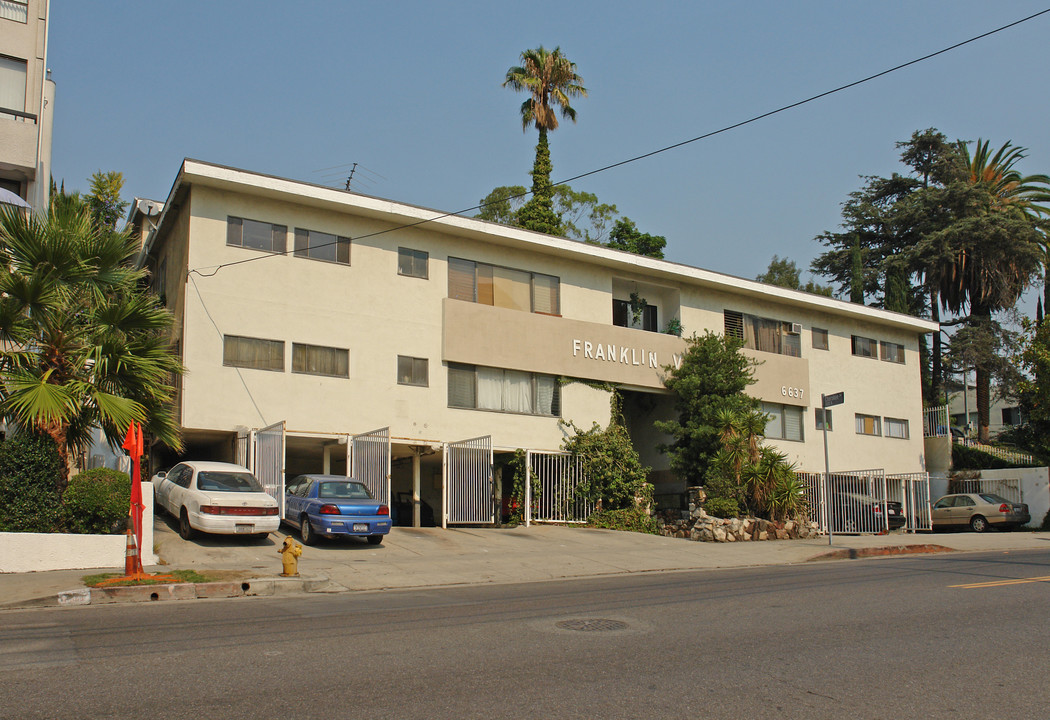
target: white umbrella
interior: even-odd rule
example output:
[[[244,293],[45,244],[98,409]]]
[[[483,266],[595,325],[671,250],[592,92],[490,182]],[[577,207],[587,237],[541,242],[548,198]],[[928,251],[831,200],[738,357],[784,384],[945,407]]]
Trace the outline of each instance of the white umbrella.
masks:
[[[0,204],[12,205],[20,208],[31,209],[31,205],[16,194],[4,188],[0,188]]]

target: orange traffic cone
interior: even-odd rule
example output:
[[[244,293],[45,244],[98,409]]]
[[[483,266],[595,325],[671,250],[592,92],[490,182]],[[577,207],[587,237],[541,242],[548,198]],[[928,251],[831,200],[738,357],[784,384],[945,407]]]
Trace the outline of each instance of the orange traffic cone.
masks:
[[[137,545],[137,539],[132,529],[127,529],[127,535],[125,573],[126,576],[131,576],[142,573],[142,566]]]

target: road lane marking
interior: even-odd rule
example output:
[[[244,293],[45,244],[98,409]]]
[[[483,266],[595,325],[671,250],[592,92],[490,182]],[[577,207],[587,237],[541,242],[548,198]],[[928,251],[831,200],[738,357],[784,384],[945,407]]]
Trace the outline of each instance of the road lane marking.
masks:
[[[1050,582],[1050,576],[1043,576],[1041,577],[1014,579],[1008,579],[979,583],[964,584],[948,586],[950,588],[974,589],[979,588],[994,587],[1041,582]]]

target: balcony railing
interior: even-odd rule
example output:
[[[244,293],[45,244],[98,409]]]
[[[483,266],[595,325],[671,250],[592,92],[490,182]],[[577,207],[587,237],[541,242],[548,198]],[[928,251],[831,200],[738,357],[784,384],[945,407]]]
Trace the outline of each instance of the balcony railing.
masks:
[[[37,116],[34,114],[8,108],[0,107],[0,115],[9,116],[14,120],[23,122],[28,121],[36,124],[37,120]]]

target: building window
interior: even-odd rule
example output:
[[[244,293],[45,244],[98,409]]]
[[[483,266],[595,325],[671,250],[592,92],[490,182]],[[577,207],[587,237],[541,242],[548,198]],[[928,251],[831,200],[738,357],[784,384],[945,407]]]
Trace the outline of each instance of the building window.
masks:
[[[898,419],[886,417],[884,420],[885,436],[890,438],[909,439],[909,432],[908,421],[905,419]]]
[[[1001,412],[1003,425],[1012,426],[1021,424],[1021,415],[1019,407],[1004,407]]]
[[[349,378],[349,353],[348,349],[293,343],[292,352],[292,371],[298,373],[345,378]]]
[[[511,370],[449,363],[448,400],[449,407],[466,408],[513,413],[554,416],[560,416],[560,389],[554,376]]]
[[[28,0],[0,0],[0,18],[14,21],[22,23],[27,23],[28,17]]]
[[[558,277],[449,257],[448,262],[449,286],[448,297],[488,305],[552,315],[560,315],[559,298],[560,281]]]
[[[424,251],[409,249],[410,248],[399,247],[398,252],[398,275],[421,278],[425,279],[428,278],[428,253]]]
[[[814,349],[825,350],[829,349],[828,331],[825,329],[812,328],[812,346]]]
[[[793,323],[754,316],[730,310],[724,310],[724,325],[726,337],[734,337],[744,341],[744,347],[755,350],[797,357],[801,357],[801,348],[800,325]]]
[[[287,251],[287,227],[285,226],[230,216],[228,220],[227,237],[227,245],[248,248],[270,252],[283,253]]]
[[[421,386],[425,387],[428,386],[428,360],[424,358],[417,358],[399,355],[397,358],[397,383],[403,385]]]
[[[830,433],[833,429],[833,413],[831,409],[815,408],[814,411],[816,429],[819,431],[824,431],[824,419],[827,418],[827,429]]]
[[[881,425],[879,416],[874,416],[859,414],[855,414],[856,428],[856,433],[866,435],[881,436]]]
[[[278,371],[284,372],[284,341],[225,335],[223,351],[223,365],[226,366]]]
[[[351,242],[349,238],[321,232],[296,228],[294,255],[298,257],[304,257],[312,259],[350,265],[350,248]]]
[[[765,437],[773,439],[781,439],[795,441],[803,441],[803,409],[797,406],[768,403],[762,403],[762,412],[768,416],[765,432]]]
[[[903,364],[905,361],[904,346],[896,343],[882,341],[880,344],[881,350],[881,360],[892,362]]]
[[[0,109],[24,112],[26,107],[27,61],[4,56],[0,56]]]
[[[638,318],[636,319],[630,305],[630,301],[613,299],[613,326],[635,328],[658,333],[658,306],[647,304],[643,307]]]
[[[856,356],[872,358],[877,358],[878,343],[876,340],[860,336],[853,335],[851,338],[852,344],[852,354]]]

